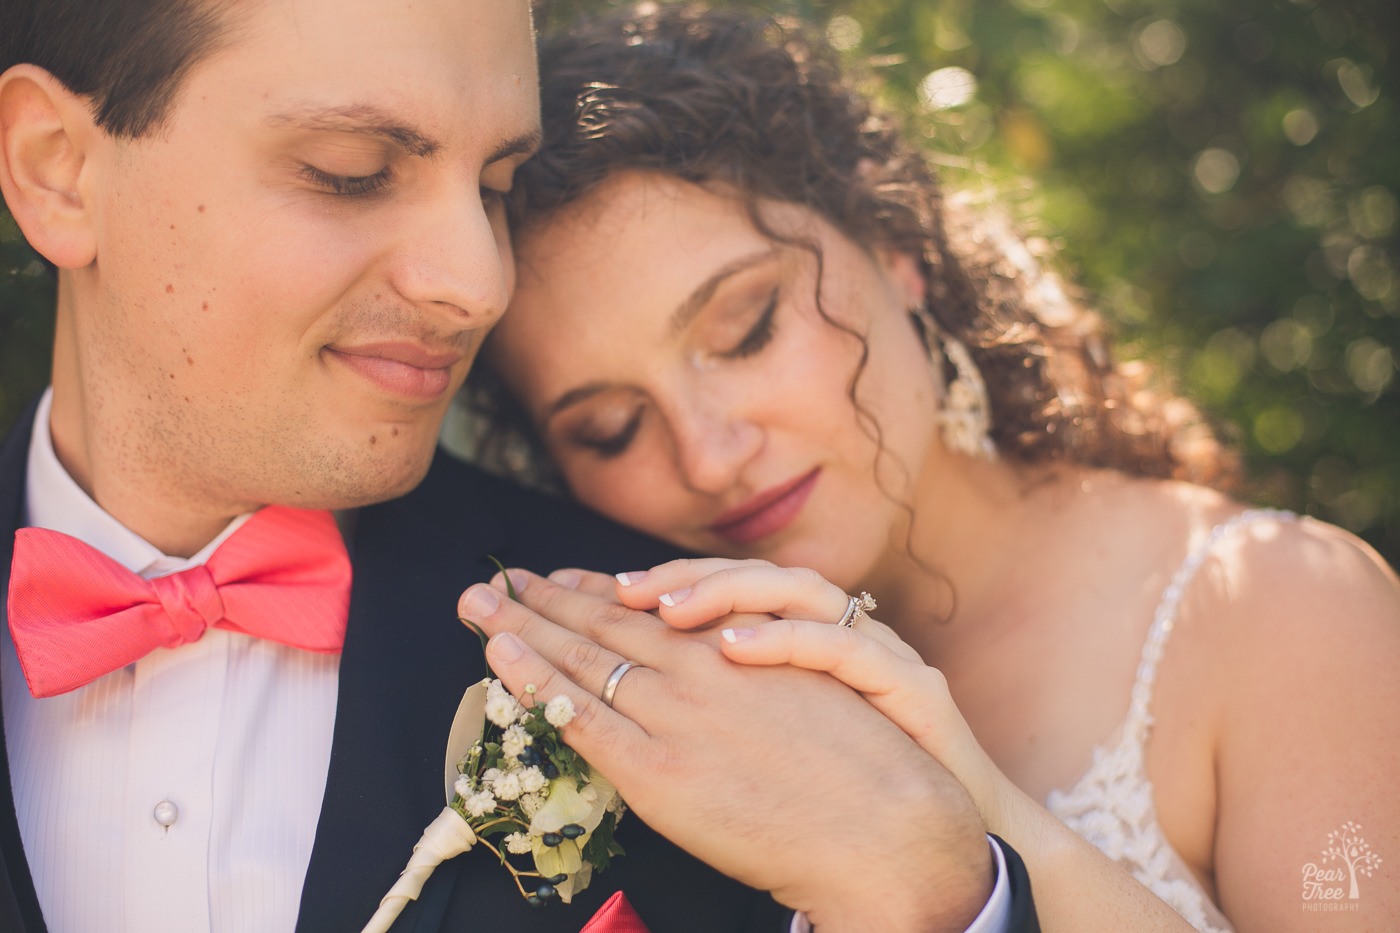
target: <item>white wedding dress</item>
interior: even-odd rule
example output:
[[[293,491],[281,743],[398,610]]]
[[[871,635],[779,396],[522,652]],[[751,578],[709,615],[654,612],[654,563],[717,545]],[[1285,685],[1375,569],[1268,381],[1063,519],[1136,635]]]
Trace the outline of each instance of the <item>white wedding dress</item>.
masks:
[[[1217,542],[1240,527],[1256,521],[1292,521],[1298,517],[1290,512],[1258,509],[1246,511],[1214,527],[1178,568],[1159,602],[1141,656],[1127,716],[1108,743],[1094,747],[1091,766],[1070,789],[1051,791],[1045,804],[1051,813],[1129,871],[1201,933],[1233,933],[1233,929],[1167,840],[1157,820],[1151,785],[1145,772],[1145,748],[1153,726],[1150,704],[1157,668],[1174,624],[1182,594]]]

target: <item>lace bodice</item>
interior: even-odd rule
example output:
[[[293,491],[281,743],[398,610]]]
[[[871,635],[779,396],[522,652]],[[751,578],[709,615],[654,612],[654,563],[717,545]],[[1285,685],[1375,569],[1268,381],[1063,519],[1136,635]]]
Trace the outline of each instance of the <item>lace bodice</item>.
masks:
[[[1217,543],[1237,528],[1259,520],[1295,520],[1291,512],[1261,509],[1248,510],[1216,526],[1188,555],[1171,580],[1156,609],[1138,667],[1127,716],[1110,741],[1094,748],[1090,767],[1071,788],[1050,792],[1045,803],[1051,813],[1126,869],[1202,933],[1233,933],[1233,927],[1207,895],[1177,852],[1171,846],[1158,823],[1151,784],[1145,772],[1145,749],[1153,724],[1150,703],[1157,671],[1185,589]]]

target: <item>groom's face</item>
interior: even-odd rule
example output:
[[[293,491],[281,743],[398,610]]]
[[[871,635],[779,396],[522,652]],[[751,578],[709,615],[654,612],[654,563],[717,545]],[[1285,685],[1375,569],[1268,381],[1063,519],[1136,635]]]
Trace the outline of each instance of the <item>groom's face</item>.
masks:
[[[97,240],[96,263],[64,274],[73,294],[75,345],[89,431],[101,432],[103,450],[160,473],[175,493],[253,505],[269,502],[339,508],[386,498],[411,487],[425,472],[441,417],[487,330],[505,307],[514,275],[500,196],[535,143],[538,126],[537,88],[528,5],[524,0],[269,0],[233,8],[221,44],[189,70],[162,126],[137,140],[101,136],[85,169]]]

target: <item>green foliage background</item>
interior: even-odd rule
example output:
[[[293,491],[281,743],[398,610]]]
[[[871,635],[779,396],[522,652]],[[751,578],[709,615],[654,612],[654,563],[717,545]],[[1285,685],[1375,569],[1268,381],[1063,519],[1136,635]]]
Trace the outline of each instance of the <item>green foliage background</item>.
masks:
[[[1145,356],[1178,373],[1184,390],[1231,429],[1248,458],[1250,499],[1306,511],[1356,531],[1400,564],[1400,117],[1400,74],[1395,67],[1400,3],[1332,0],[806,0],[762,6],[812,21],[879,76],[887,103],[906,115],[908,132],[926,137],[950,181],[1009,203],[1033,233],[1053,241],[1070,273],[1118,325],[1124,354]],[[50,282],[6,214],[0,214],[0,430],[47,378],[52,298]],[[594,0],[555,0],[543,15],[552,24],[607,4]]]

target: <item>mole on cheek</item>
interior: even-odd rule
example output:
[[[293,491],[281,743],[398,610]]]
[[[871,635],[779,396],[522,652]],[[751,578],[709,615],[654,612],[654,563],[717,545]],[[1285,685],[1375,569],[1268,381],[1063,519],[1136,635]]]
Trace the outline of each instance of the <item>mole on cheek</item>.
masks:
[[[391,426],[391,436],[397,437],[400,432],[398,426]]]
[[[175,291],[173,284],[167,284],[165,290],[167,294],[173,294]]]
[[[377,437],[372,434],[369,438],[369,443],[372,447],[377,443]]]
[[[197,209],[199,213],[204,213],[206,209],[205,205],[199,204]]]

